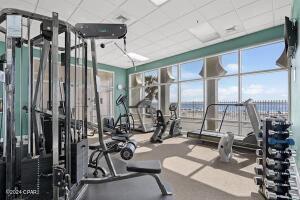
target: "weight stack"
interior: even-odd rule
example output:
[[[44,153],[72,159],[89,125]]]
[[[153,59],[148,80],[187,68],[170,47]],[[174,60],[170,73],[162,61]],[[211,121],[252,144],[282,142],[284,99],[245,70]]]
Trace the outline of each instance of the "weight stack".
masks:
[[[294,145],[294,140],[290,138],[290,131],[288,130],[291,124],[284,119],[280,118],[266,118],[263,122],[263,128],[261,137],[258,142],[259,148],[256,152],[257,156],[258,156],[256,161],[258,165],[255,169],[256,175],[254,179],[255,183],[259,186],[259,191],[266,199],[275,200],[291,200],[298,199],[297,191],[297,184],[295,179],[295,175],[294,171],[295,161],[293,157],[293,152],[290,146]]]
[[[22,194],[22,199],[39,200],[41,199],[46,200],[51,200],[52,198],[52,155],[46,155],[46,156],[34,158],[30,159],[26,158],[22,160],[21,170],[21,188],[23,195]]]
[[[84,139],[79,142],[71,144],[71,180],[73,184],[80,182],[80,181],[82,178],[87,176],[88,168],[88,140],[86,139]]]

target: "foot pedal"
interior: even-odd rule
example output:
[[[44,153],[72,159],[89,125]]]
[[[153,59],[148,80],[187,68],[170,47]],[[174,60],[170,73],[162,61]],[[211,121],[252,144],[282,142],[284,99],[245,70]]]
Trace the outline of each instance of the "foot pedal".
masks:
[[[144,173],[155,174],[160,174],[161,172],[161,165],[160,161],[156,160],[149,160],[147,161],[134,161],[128,162],[127,167],[127,171],[132,172]]]

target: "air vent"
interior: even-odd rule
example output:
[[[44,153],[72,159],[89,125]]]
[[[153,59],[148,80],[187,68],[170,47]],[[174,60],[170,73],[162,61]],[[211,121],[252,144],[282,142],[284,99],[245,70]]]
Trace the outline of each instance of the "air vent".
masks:
[[[116,17],[117,18],[114,18],[122,23],[124,23],[128,21],[129,19],[122,15],[120,15]]]
[[[224,30],[228,33],[236,32],[237,30],[237,26],[235,25],[232,26],[227,28]]]

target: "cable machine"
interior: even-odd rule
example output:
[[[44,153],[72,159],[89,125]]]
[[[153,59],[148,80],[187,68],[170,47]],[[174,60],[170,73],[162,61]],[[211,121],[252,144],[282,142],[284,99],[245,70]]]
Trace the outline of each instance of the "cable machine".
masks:
[[[84,163],[88,163],[87,120],[86,110],[87,106],[87,79],[87,45],[82,34],[69,24],[58,19],[59,14],[55,13],[50,17],[15,9],[5,9],[0,12],[0,23],[6,22],[6,28],[0,29],[6,38],[5,43],[6,47],[4,64],[5,84],[3,95],[4,102],[3,153],[2,159],[4,163],[5,174],[5,192],[3,198],[8,199],[22,198],[27,199],[59,199],[62,195],[69,199],[76,194],[82,186],[77,182],[87,175],[87,167]],[[19,106],[19,112],[26,112],[27,118],[27,130],[25,124],[16,131],[16,107],[15,102],[20,94],[16,92],[16,88],[22,89],[22,83],[16,86],[16,71],[22,69],[28,73],[20,74],[23,78],[28,80],[26,90],[21,93],[27,93],[26,102]],[[32,24],[38,24],[39,33],[31,38]],[[17,51],[21,51],[19,64],[16,59]]]
[[[0,165],[0,199],[12,200],[17,199],[52,199],[56,200],[63,199],[81,199],[83,193],[87,191],[88,184],[99,184],[149,175],[156,180],[162,195],[172,195],[162,182],[158,175],[161,171],[161,165],[159,161],[132,161],[127,164],[127,174],[118,174],[103,138],[103,131],[99,98],[99,81],[96,76],[97,66],[95,39],[119,39],[125,37],[128,28],[123,24],[77,24],[75,27],[66,22],[59,20],[58,13],[52,13],[52,17],[15,9],[5,9],[0,11],[0,24],[6,22],[6,28],[0,28],[0,32],[4,33],[6,49],[2,61],[5,75],[3,96],[4,102],[3,120],[4,124],[3,131],[3,148]],[[97,131],[101,150],[110,174],[104,178],[88,178],[88,144],[87,131],[88,127],[87,116],[87,58],[88,46],[86,41],[91,39],[91,49],[97,120]],[[26,126],[21,126],[17,129],[16,113],[23,111],[27,115]],[[25,84],[26,101],[20,101],[19,109],[16,105],[17,98],[21,98],[17,92],[16,88],[23,88],[21,84]],[[26,82],[17,85],[16,73],[22,69],[27,73],[19,75],[26,78]],[[31,38],[32,24],[38,24],[38,34]],[[137,146],[131,145],[128,152],[133,154]],[[19,56],[21,62],[16,62]],[[24,35],[24,26],[27,31]],[[20,115],[20,119],[25,117]]]

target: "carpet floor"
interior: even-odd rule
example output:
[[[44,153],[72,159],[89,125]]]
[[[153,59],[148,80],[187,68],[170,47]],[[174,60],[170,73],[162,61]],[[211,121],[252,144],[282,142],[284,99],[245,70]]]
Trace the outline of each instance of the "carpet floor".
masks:
[[[134,160],[160,160],[162,164],[163,168],[161,176],[164,180],[170,184],[174,192],[174,198],[177,200],[232,200],[261,199],[257,193],[257,188],[254,183],[253,179],[254,175],[255,159],[256,157],[254,152],[247,151],[243,151],[239,149],[234,149],[234,155],[232,160],[228,163],[221,162],[218,156],[217,144],[202,143],[198,140],[194,139],[189,139],[183,136],[165,140],[162,144],[153,144],[148,141],[151,136],[151,132],[147,134],[136,134],[132,137],[137,141],[139,146],[135,153]],[[95,142],[94,137],[91,141]]]

